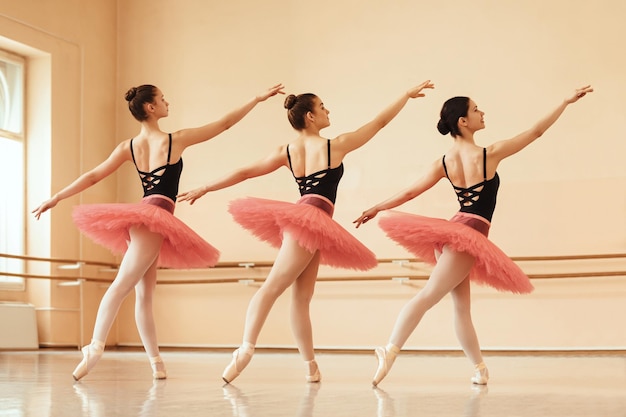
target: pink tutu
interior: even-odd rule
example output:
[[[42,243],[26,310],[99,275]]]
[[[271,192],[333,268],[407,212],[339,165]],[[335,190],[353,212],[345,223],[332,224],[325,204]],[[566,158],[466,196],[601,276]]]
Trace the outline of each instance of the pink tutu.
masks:
[[[378,263],[375,255],[346,230],[331,218],[333,205],[328,199],[317,195],[309,194],[304,196],[296,203],[250,197],[235,200],[230,203],[229,210],[235,221],[259,239],[277,248],[281,246],[283,233],[288,232],[292,234],[301,246],[312,252],[320,250],[320,262],[326,265],[342,268],[360,270],[367,270],[376,267]]]
[[[154,195],[145,198],[139,203],[89,204],[74,207],[73,214],[74,222],[81,232],[96,242],[106,247],[116,254],[124,254],[127,249],[129,238],[129,230],[132,226],[145,225],[150,231],[162,234],[164,238],[159,255],[158,266],[163,267],[180,269],[210,267],[217,263],[219,256],[219,251],[204,240],[190,228],[172,214],[176,203],[164,196]]]
[[[393,211],[380,219],[379,225],[389,237],[418,258],[432,265],[436,264],[435,250],[440,250],[446,246],[457,252],[465,252],[475,256],[475,263],[470,273],[470,279],[475,282],[493,287],[498,290],[516,293],[530,293],[534,289],[529,279],[519,267],[500,249],[487,238],[489,223],[480,217],[464,213],[458,213],[450,220],[440,219]]]

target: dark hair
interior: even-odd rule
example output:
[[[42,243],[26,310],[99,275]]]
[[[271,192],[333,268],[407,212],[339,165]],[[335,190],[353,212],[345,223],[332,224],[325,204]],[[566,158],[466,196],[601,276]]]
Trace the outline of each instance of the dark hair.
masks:
[[[284,106],[288,111],[288,119],[293,128],[299,131],[305,129],[305,117],[307,113],[313,111],[314,101],[317,96],[311,93],[305,93],[297,96],[292,94],[287,96],[284,102]]]
[[[469,97],[458,96],[448,99],[444,104],[440,113],[440,119],[437,125],[437,129],[443,136],[449,133],[454,137],[461,135],[458,123],[459,118],[467,116],[469,108]]]
[[[148,116],[144,108],[144,103],[153,103],[156,95],[157,89],[154,85],[142,85],[138,87],[133,87],[128,90],[125,96],[126,101],[128,101],[129,109],[134,118],[140,122],[146,120]]]

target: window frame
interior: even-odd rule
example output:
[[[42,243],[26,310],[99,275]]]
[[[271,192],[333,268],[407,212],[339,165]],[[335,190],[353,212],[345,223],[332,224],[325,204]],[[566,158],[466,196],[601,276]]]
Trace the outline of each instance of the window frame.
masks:
[[[21,211],[24,212],[26,200],[26,188],[25,184],[26,172],[26,135],[25,131],[26,121],[26,58],[6,50],[0,48],[0,61],[6,62],[18,66],[21,70],[21,95],[20,122],[21,124],[18,128],[19,132],[15,132],[0,128],[0,140],[5,140],[19,142],[22,146],[22,159],[21,172],[22,180]],[[25,291],[25,279],[21,277],[6,276],[0,275],[0,291]],[[26,269],[25,261],[20,259],[0,258],[0,262],[3,272],[19,273],[24,274]],[[24,255],[26,247],[26,219],[24,213],[21,218],[21,226],[18,227],[22,234],[21,239],[21,248],[17,249],[19,253],[9,253],[12,255]],[[4,77],[1,77],[0,82],[3,82]],[[9,85],[4,83],[5,86]]]

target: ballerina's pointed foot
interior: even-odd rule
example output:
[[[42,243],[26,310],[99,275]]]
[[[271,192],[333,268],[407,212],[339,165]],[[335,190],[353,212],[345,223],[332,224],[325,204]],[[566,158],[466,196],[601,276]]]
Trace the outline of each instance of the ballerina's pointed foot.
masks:
[[[389,371],[396,357],[399,352],[399,350],[395,345],[390,348],[376,347],[375,352],[378,362],[378,367],[373,379],[372,384],[375,387],[385,378]]]
[[[475,372],[471,379],[471,383],[478,385],[486,385],[489,379],[489,373],[487,368],[483,361],[480,363],[475,365]]]
[[[254,345],[248,344],[244,344],[233,352],[233,357],[230,363],[225,369],[223,373],[222,378],[226,383],[232,382],[243,370],[247,366],[251,359],[254,352]]]
[[[165,368],[164,362],[160,356],[155,356],[157,357],[151,357],[150,359],[150,363],[152,368],[153,374],[153,379],[159,380],[162,379],[166,379],[167,377],[167,372]]]
[[[306,381],[310,383],[317,383],[321,381],[321,374],[318,366],[315,360],[310,360],[312,361],[305,361],[305,366],[306,364],[307,370]]]
[[[102,342],[93,340],[89,345],[84,346],[81,350],[83,354],[83,359],[78,365],[73,372],[73,378],[77,381],[84,377],[95,365],[98,361],[102,355],[104,350],[104,343]]]

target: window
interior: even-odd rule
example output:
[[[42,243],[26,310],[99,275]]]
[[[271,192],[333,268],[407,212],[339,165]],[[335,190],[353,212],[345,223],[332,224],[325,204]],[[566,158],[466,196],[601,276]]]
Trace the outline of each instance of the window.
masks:
[[[24,58],[0,50],[0,180],[2,184],[2,198],[0,198],[0,253],[19,255],[24,255],[25,239],[25,215],[24,148]],[[0,272],[19,273],[24,273],[24,264],[22,260],[0,257]],[[19,277],[9,277],[0,275],[0,289],[24,289],[24,279]]]

